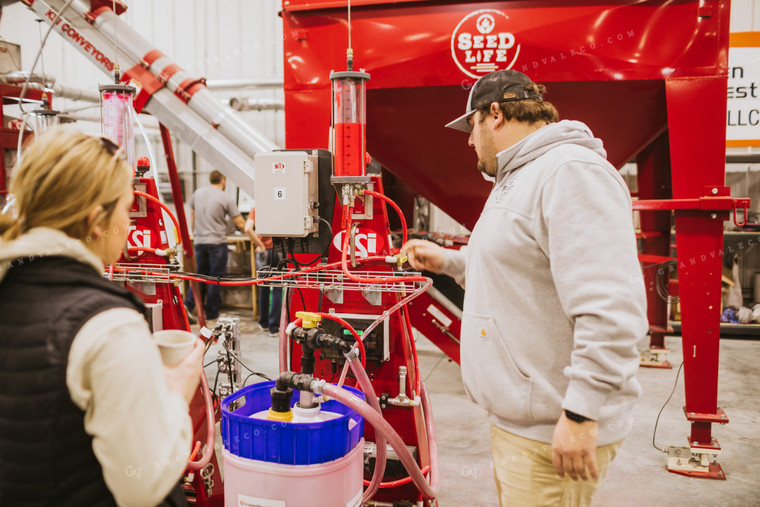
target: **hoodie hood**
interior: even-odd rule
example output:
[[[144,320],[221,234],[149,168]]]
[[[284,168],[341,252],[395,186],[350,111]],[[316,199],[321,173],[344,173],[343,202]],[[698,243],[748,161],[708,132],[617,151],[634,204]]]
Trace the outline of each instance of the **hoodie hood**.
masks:
[[[568,120],[564,120],[549,124],[530,134],[514,145],[497,154],[498,168],[496,181],[500,181],[506,174],[522,167],[561,145],[575,145],[587,148],[606,159],[606,152],[600,139],[594,137],[589,128],[583,122]]]
[[[59,230],[42,227],[31,229],[16,239],[11,241],[0,240],[0,283],[2,281],[11,266],[42,257],[60,256],[68,257],[90,266],[99,273],[103,272],[104,267],[102,261],[80,241],[69,236]]]

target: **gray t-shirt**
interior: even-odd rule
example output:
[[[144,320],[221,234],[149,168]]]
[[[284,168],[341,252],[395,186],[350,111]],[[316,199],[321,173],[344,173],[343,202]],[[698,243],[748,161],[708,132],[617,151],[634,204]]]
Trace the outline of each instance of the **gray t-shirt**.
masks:
[[[234,198],[229,194],[213,186],[207,186],[196,190],[188,204],[195,212],[194,225],[194,244],[210,244],[215,245],[226,244],[227,230],[227,216],[233,218],[241,214],[238,209]]]

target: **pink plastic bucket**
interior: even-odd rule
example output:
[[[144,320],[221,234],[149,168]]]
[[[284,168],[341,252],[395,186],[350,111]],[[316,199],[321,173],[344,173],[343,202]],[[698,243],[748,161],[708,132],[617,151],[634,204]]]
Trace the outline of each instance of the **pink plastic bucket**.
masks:
[[[223,448],[225,507],[360,507],[363,490],[363,452],[364,440],[362,439],[347,455],[336,460],[314,465],[287,465],[261,461],[238,457]]]

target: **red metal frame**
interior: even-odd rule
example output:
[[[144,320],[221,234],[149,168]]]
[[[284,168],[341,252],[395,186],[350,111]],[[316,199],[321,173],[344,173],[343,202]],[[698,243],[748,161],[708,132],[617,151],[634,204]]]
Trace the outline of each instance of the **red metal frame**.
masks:
[[[723,76],[698,80],[672,79],[667,81],[666,86],[673,182],[673,197],[677,199],[698,199],[701,210],[675,211],[676,239],[678,260],[684,360],[684,373],[687,413],[718,414],[717,398],[722,260],[723,236],[723,221],[729,217],[727,211],[736,206],[729,199],[718,197],[709,198],[705,195],[725,195],[725,127],[727,78]],[[693,418],[689,440],[694,445],[710,445],[713,440],[711,432],[711,418]],[[695,99],[704,98],[709,93],[707,104],[698,110],[693,107]],[[725,25],[723,32],[729,31]]]
[[[652,199],[668,198],[672,195],[671,184],[669,148],[667,133],[662,133],[636,157],[637,165],[638,198],[647,203]],[[642,233],[642,255],[638,257],[643,264],[650,262],[659,264],[670,261],[670,246],[671,214],[670,209],[656,212],[640,214],[640,226]],[[665,346],[664,339],[668,326],[667,302],[659,296],[656,285],[659,281],[658,277],[668,276],[668,274],[659,273],[657,269],[650,268],[643,271],[647,290],[648,318],[650,325],[650,348],[664,350]],[[669,362],[664,361],[659,366],[668,368],[672,367]]]
[[[408,372],[406,392],[411,398],[417,381],[411,356],[405,343],[412,335],[411,328],[406,326],[400,310],[388,316],[390,359],[379,363],[367,361],[367,369],[377,394],[388,393],[391,398],[399,395],[398,366],[405,366]],[[399,294],[383,293],[380,306],[371,305],[358,291],[343,291],[343,303],[334,303],[317,289],[296,289],[290,304],[290,322],[294,321],[296,312],[300,310],[330,312],[334,310],[336,314],[379,315],[399,301]],[[406,444],[417,448],[420,467],[428,466],[428,450],[421,407],[399,407],[390,405],[382,411],[384,417],[398,433]],[[372,233],[375,251],[368,243],[363,243],[357,251],[366,250],[369,255],[387,256],[391,254],[391,247],[387,240],[390,233],[386,206],[381,200],[364,196],[372,202],[372,219],[359,218],[365,213],[364,203],[358,199],[354,215],[359,227],[357,237],[362,242]],[[404,485],[380,489],[372,500],[381,501],[405,500],[415,502],[423,499],[412,482]],[[340,373],[338,365],[329,359],[322,359],[317,351],[314,377],[336,382]],[[342,217],[344,207],[337,198],[332,221],[333,238],[343,234]],[[387,276],[391,271],[391,266],[381,261],[372,265],[365,265],[360,269],[372,271],[375,276]],[[294,343],[291,355],[291,370],[300,371],[301,346]],[[341,244],[339,239],[331,245],[328,256],[328,262],[341,261],[341,251],[335,244]],[[364,435],[365,440],[374,441],[374,429],[367,423]],[[383,193],[381,178],[373,177],[374,190]],[[346,383],[354,386],[350,377]]]
[[[461,319],[427,292],[407,304],[414,327],[458,364],[460,364],[460,337]]]
[[[172,194],[172,199],[175,206],[176,214],[180,229],[179,234],[181,238],[182,242],[184,256],[192,258],[194,254],[188,228],[184,207],[184,202],[176,164],[169,130],[162,124],[160,124],[160,131],[166,159],[169,178]]]
[[[186,269],[194,271],[193,260],[193,248],[188,229],[181,189],[169,130],[160,124],[161,133],[172,192],[172,197],[176,210]],[[149,303],[159,300],[163,301],[164,329],[182,329],[190,331],[185,315],[185,310],[179,288],[172,283],[156,283],[153,295],[142,290],[143,286],[127,286],[127,288],[137,293],[144,302]],[[151,240],[155,237],[159,237],[159,243],[144,246],[165,249],[169,246],[166,236],[166,229],[161,208],[154,202],[138,196],[130,212],[136,215],[143,206],[146,211],[146,217],[134,217],[135,231],[148,230],[153,233]],[[211,495],[208,494],[200,472],[194,473],[191,482],[194,494],[189,495],[195,499],[195,505],[203,507],[221,507],[224,502],[224,491],[222,487],[222,477],[216,453],[212,453],[210,463],[214,468],[211,478],[214,484]],[[190,404],[190,415],[193,421],[193,442],[207,442],[206,410],[203,395],[199,390]],[[151,178],[141,178],[137,185],[145,188],[144,192],[158,199],[158,192],[155,181]],[[147,253],[139,260],[144,263],[166,265],[166,258]],[[205,317],[203,313],[203,304],[198,307],[198,317],[201,325],[205,325]],[[200,294],[197,282],[192,282],[198,294]],[[132,232],[129,241],[137,243]]]
[[[156,202],[138,195],[130,211],[134,226],[128,237],[127,248],[138,248],[169,249],[169,244],[162,210]],[[125,283],[126,288],[134,292],[146,303],[162,303],[163,329],[180,329],[190,331],[178,286],[173,281],[166,282],[149,282]],[[191,483],[194,490],[195,505],[207,507],[221,507],[223,503],[222,479],[216,453],[213,453],[210,463],[215,467],[212,479],[215,485],[211,495],[207,495],[200,472],[194,473]],[[193,442],[207,442],[206,410],[203,395],[199,389],[190,404],[190,414],[193,421]],[[151,252],[144,252],[132,257],[121,256],[120,263],[135,263],[164,266],[168,264],[167,258]],[[158,199],[158,193],[155,181],[151,178],[139,178],[135,185],[136,189]],[[176,178],[176,167],[173,163],[173,152],[167,130],[162,128],[162,134],[166,133],[165,144],[167,158]],[[183,205],[181,193],[177,193],[179,200],[174,202],[180,210]],[[179,228],[187,234],[187,230],[183,215]],[[175,187],[173,183],[173,195]]]
[[[536,82],[548,83],[546,99],[556,105],[562,117],[584,121],[604,142],[610,161],[618,167],[636,157],[639,168],[639,193],[645,255],[669,257],[670,210],[675,210],[677,254],[685,364],[686,404],[690,413],[718,414],[717,392],[722,224],[736,208],[747,206],[747,201],[731,199],[724,190],[726,94],[728,54],[729,0],[638,3],[633,0],[480,2],[356,0],[351,18],[355,66],[371,73],[367,95],[367,149],[375,159],[407,185],[471,229],[491,187],[474,175],[475,156],[462,135],[441,126],[463,112],[467,89],[475,80],[460,70],[453,58],[452,32],[467,15],[479,9],[497,10],[506,18],[497,29],[512,32],[521,50],[512,68],[525,72]],[[326,147],[329,116],[329,72],[342,67],[347,40],[346,3],[333,0],[290,0],[283,3],[286,121],[287,147]],[[666,328],[664,303],[649,297],[653,345],[661,344]],[[712,417],[693,420],[689,440],[695,444],[712,443]],[[304,128],[303,117],[308,117],[315,128]]]
[[[23,87],[14,85],[0,84],[0,196],[4,196],[8,191],[8,174],[5,162],[5,156],[6,150],[16,150],[18,145],[19,129],[4,127],[5,119],[2,105],[18,103],[11,98],[19,98]],[[33,90],[29,89],[25,91],[24,98],[34,100],[42,100],[44,95],[46,95],[50,104],[52,104],[52,95],[50,94],[45,94],[40,90]],[[25,140],[31,133],[31,131],[23,133]]]
[[[179,233],[182,243],[184,267],[188,272],[196,272],[193,243],[190,237],[184,207],[184,201],[169,130],[162,124],[160,124],[160,129],[166,160],[172,194],[172,201],[174,204],[179,227]],[[196,305],[196,310],[200,326],[205,326],[206,322],[199,283],[192,280],[189,284],[194,295]]]
[[[141,196],[137,196],[130,212],[133,222],[128,238],[127,248],[139,248],[166,249],[170,248],[162,211],[158,204],[153,201]],[[126,288],[138,294],[145,303],[154,303],[161,302],[163,306],[162,314],[164,329],[186,329],[186,322],[179,289],[172,282],[154,283],[125,284]],[[168,264],[167,258],[151,252],[136,252],[129,256],[123,255],[119,263],[137,263],[164,266]],[[135,185],[135,189],[158,198],[155,182],[152,178],[140,178]],[[140,216],[140,209],[144,210],[145,216]]]
[[[664,6],[662,2],[612,1],[604,5],[596,3],[535,1],[523,2],[376,2],[355,9],[352,16],[352,43],[355,54],[355,67],[365,68],[373,76],[367,86],[367,149],[377,161],[470,229],[478,217],[490,186],[466,169],[475,166],[475,156],[460,133],[441,127],[463,111],[467,88],[475,81],[458,68],[452,57],[451,36],[458,23],[469,13],[483,8],[504,11],[510,18],[504,29],[513,32],[522,50],[513,68],[527,73],[537,82],[548,83],[547,99],[556,105],[563,117],[584,120],[603,139],[611,162],[621,167],[667,129],[663,75],[697,77],[726,73],[727,60],[727,9],[717,9],[711,18],[698,18],[698,2],[681,2]],[[325,8],[336,3],[313,1],[297,12],[284,5],[286,132],[288,146],[327,146],[327,132],[323,127],[310,129],[289,116],[309,117],[315,125],[329,125],[329,71],[343,68],[347,38],[345,9]]]

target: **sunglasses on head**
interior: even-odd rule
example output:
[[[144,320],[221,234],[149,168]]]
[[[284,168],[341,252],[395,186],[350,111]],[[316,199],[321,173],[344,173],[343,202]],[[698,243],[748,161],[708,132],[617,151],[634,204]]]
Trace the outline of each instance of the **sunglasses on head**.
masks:
[[[101,145],[105,151],[112,155],[112,161],[118,157],[123,161],[127,163],[130,167],[132,172],[133,178],[135,174],[135,168],[130,166],[125,153],[124,147],[117,144],[109,138],[104,136],[100,136],[97,138],[101,141]]]
[[[119,157],[123,159],[125,158],[124,150],[123,146],[118,145],[114,141],[107,137],[103,136],[99,136],[98,139],[99,139],[104,150],[105,150],[115,158]]]

